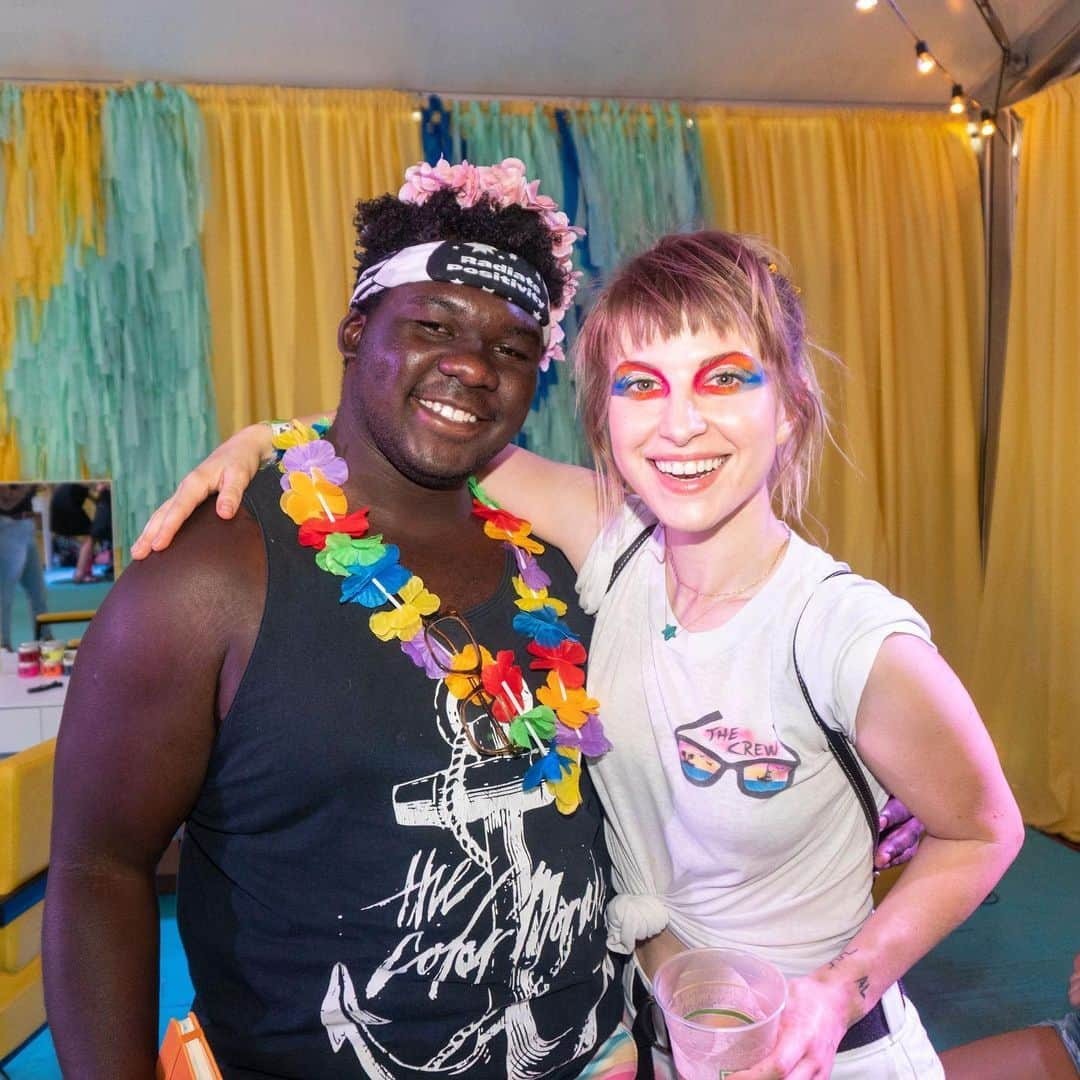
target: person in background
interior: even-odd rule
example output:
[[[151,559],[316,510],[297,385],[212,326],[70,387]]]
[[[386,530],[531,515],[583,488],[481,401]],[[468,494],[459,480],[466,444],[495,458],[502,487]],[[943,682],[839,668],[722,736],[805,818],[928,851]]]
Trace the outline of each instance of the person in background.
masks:
[[[927,624],[911,606],[800,537],[786,522],[798,523],[824,427],[824,412],[808,351],[798,294],[765,247],[744,236],[707,232],[665,238],[624,267],[600,293],[579,338],[577,371],[582,417],[599,475],[508,446],[483,476],[484,489],[507,510],[559,547],[576,567],[581,605],[596,616],[587,698],[605,703],[611,750],[589,763],[607,815],[617,892],[607,911],[608,945],[631,956],[625,989],[630,1008],[644,998],[659,963],[687,947],[718,945],[745,949],[780,966],[789,982],[777,1048],[739,1080],[832,1076],[836,1080],[942,1077],[942,1066],[898,980],[913,963],[972,912],[1014,858],[1023,838],[1022,823],[992,745],[967,693],[931,643]],[[183,482],[173,503],[153,517],[134,555],[166,543],[176,522],[215,487],[229,509],[269,448],[269,431],[256,425],[237,435]],[[896,792],[927,825],[928,837],[880,907],[871,915],[871,835],[887,789]],[[834,759],[825,728],[858,752],[867,802]],[[453,339],[455,332],[433,317],[430,333]]]
[[[55,486],[50,502],[50,522],[53,535],[77,541],[78,547],[72,581],[76,583],[90,583],[96,580],[93,571],[97,551],[111,553],[112,536],[111,527],[111,490],[108,482],[100,482],[92,486],[81,483],[63,483]],[[95,504],[93,518],[87,513],[86,504],[91,501]]]
[[[47,596],[41,559],[36,539],[35,516],[32,501],[38,486],[33,484],[1,484],[0,489],[0,648],[11,651],[18,644],[12,640],[13,624],[13,610],[17,588],[21,586],[27,595],[32,618],[47,612]]]

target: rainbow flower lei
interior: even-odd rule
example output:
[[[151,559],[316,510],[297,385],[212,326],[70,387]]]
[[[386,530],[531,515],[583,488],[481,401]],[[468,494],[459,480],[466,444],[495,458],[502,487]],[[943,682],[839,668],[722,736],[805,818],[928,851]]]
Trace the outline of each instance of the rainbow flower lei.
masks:
[[[551,580],[534,559],[545,547],[531,536],[531,524],[499,507],[472,477],[473,514],[484,521],[484,534],[508,548],[516,559],[514,629],[529,639],[530,670],[547,671],[545,684],[536,690],[537,706],[525,709],[524,676],[511,649],[492,653],[480,644],[480,658],[471,644],[448,660],[449,674],[435,662],[424,636],[424,618],[439,612],[440,599],[400,562],[400,549],[377,535],[368,536],[367,507],[349,513],[342,486],[348,478],[348,466],[324,437],[327,425],[296,422],[272,439],[281,456],[281,508],[299,527],[298,542],[314,549],[318,567],[342,578],[341,602],[357,603],[372,610],[368,626],[380,641],[399,641],[402,652],[431,679],[444,681],[448,693],[460,701],[475,690],[477,676],[470,673],[480,666],[479,680],[490,697],[493,721],[505,726],[509,742],[537,757],[523,774],[524,791],[546,785],[560,813],[571,814],[580,804],[581,755],[596,756],[611,749],[598,716],[599,704],[584,690],[585,647],[562,619],[567,604],[547,592]]]

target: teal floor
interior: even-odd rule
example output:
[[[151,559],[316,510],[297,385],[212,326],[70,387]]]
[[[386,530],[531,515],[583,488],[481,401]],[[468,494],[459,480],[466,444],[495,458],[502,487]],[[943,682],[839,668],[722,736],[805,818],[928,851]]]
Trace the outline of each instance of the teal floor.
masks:
[[[910,997],[916,1002],[934,1045],[940,1050],[994,1033],[1062,1014],[1068,1009],[1066,991],[1073,953],[1080,951],[1080,923],[1077,919],[1077,899],[1080,895],[1080,854],[1030,829],[1025,846],[988,903],[979,908],[968,921],[921,961],[905,979]],[[193,991],[176,927],[174,897],[161,897],[161,1034],[169,1017],[187,1015]],[[31,1042],[6,1067],[10,1080],[61,1080],[50,1035],[46,1029]]]
[[[940,1050],[992,1034],[1064,1015],[1068,1010],[1067,989],[1074,954],[1080,951],[1080,853],[1029,828],[1023,850],[990,898],[973,915],[911,971],[904,981],[936,1048]]]

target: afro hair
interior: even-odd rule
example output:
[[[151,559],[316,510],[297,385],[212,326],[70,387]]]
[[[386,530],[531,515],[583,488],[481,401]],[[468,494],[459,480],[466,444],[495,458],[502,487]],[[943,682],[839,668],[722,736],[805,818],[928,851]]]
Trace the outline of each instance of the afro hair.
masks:
[[[357,276],[370,266],[407,247],[425,243],[446,240],[484,243],[518,255],[528,261],[541,275],[547,288],[552,308],[561,306],[567,281],[558,261],[553,254],[551,234],[539,214],[516,205],[502,208],[486,197],[466,209],[458,205],[454,190],[440,190],[422,204],[404,202],[389,194],[357,203],[354,221],[358,243],[356,251]]]

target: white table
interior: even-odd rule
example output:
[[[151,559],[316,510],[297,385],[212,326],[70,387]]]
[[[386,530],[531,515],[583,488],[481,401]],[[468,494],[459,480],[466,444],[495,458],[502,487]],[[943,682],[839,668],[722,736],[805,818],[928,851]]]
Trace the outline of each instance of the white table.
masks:
[[[21,678],[14,674],[0,673],[0,754],[14,753],[56,736],[58,732],[69,676]],[[27,693],[28,687],[60,681],[62,686],[36,693]]]

